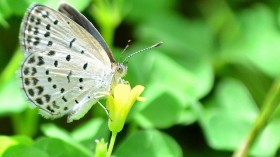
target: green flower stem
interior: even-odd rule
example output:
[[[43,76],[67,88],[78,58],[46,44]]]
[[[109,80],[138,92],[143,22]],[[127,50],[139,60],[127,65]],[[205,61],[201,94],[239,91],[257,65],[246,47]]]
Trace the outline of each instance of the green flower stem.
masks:
[[[107,157],[110,157],[111,156],[115,141],[116,140],[117,132],[113,131],[112,132],[112,133],[110,141],[108,150],[107,155]]]
[[[239,149],[233,154],[233,157],[246,157],[251,146],[255,140],[258,135],[259,135],[270,119],[272,114],[278,106],[278,105],[280,102],[280,78],[278,78],[273,84],[267,95],[265,100],[263,104],[263,109],[261,112],[261,113],[257,119],[255,124],[251,132],[247,138],[241,145]]]

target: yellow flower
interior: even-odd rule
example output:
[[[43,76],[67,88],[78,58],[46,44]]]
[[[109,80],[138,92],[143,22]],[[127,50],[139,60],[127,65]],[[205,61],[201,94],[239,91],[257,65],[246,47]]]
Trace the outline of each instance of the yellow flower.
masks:
[[[122,129],[124,125],[127,116],[132,106],[135,102],[136,100],[141,101],[145,101],[145,98],[139,96],[144,91],[144,87],[140,85],[135,86],[132,90],[129,84],[117,84],[113,90],[113,95],[110,95],[107,100],[106,105],[107,103],[107,108],[109,111],[109,117],[110,115],[109,124],[109,129],[113,132],[120,132]]]

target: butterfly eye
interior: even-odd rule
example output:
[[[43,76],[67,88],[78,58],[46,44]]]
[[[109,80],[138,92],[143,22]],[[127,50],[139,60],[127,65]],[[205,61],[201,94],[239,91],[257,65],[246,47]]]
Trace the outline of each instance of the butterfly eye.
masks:
[[[117,72],[120,73],[124,72],[123,71],[123,68],[120,66],[117,67]]]

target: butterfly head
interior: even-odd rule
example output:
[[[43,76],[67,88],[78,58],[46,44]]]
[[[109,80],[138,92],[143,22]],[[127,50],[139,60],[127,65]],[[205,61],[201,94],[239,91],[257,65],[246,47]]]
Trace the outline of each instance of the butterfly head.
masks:
[[[127,73],[127,64],[119,63],[117,63],[115,69],[115,75],[119,77],[124,77]]]

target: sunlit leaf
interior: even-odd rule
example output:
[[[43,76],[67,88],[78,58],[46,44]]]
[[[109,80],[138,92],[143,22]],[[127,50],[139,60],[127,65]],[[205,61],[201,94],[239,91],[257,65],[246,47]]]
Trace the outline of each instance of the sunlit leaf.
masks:
[[[147,131],[141,131],[134,134],[129,137],[124,141],[121,144],[113,155],[120,156],[131,156],[135,157],[152,156],[176,157],[181,157],[183,156],[182,151],[178,144],[169,136],[165,134],[155,130],[149,130]]]

